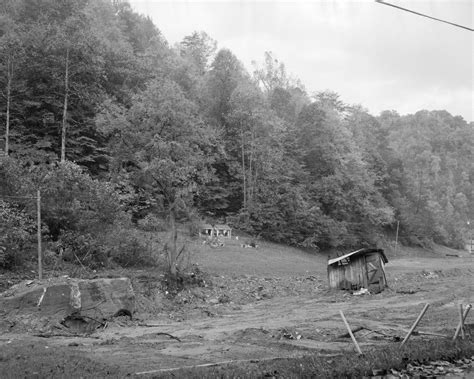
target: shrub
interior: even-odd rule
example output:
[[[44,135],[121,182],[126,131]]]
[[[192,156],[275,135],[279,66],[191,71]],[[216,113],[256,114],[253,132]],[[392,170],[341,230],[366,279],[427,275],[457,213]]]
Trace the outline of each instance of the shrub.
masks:
[[[71,162],[65,162],[47,169],[42,176],[40,185],[42,189],[42,208],[44,222],[48,225],[53,239],[57,239],[63,231],[73,231],[79,234],[97,234],[102,232],[112,225],[121,211],[119,199],[111,184],[93,179],[79,166]]]
[[[154,252],[154,246],[160,245],[155,233],[145,233],[133,227],[130,213],[123,213],[103,236],[102,241],[107,250],[108,262],[118,264],[124,267],[141,266],[153,266],[157,264],[157,258]]]
[[[23,257],[22,253],[25,249],[34,239],[36,231],[35,221],[30,218],[26,213],[17,206],[0,200],[0,266],[6,268],[10,268],[15,265],[23,263]]]
[[[166,224],[161,219],[154,215],[150,213],[145,216],[145,217],[137,221],[138,226],[141,230],[153,232],[162,232],[167,230]]]
[[[67,231],[61,235],[60,245],[63,249],[63,260],[69,262],[75,263],[93,269],[103,267],[107,265],[107,251],[104,245],[94,236],[90,234],[82,234],[71,231]]]
[[[107,238],[107,243],[108,255],[111,260],[123,267],[142,266],[152,266],[156,264],[156,261],[151,246],[146,244],[140,236],[136,234],[136,232],[131,229],[118,228],[109,234]]]

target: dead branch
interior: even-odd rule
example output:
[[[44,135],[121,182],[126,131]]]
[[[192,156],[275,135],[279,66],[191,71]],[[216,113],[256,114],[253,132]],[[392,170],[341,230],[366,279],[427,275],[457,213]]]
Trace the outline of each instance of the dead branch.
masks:
[[[449,336],[442,334],[429,332],[415,331],[411,334],[416,335],[423,335],[432,336],[443,337],[448,338]]]
[[[49,333],[40,333],[36,334],[33,334],[33,336],[44,338],[59,337],[76,337],[85,338],[100,339],[100,337],[98,336],[93,336],[82,334],[67,334]]]
[[[168,336],[173,339],[177,340],[178,342],[182,342],[179,338],[168,333],[164,332],[157,332],[156,335],[164,335]]]

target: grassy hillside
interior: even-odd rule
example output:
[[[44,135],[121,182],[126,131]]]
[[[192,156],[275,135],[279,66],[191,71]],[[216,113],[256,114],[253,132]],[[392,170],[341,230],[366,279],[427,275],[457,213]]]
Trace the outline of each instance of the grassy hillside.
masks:
[[[226,245],[222,247],[212,248],[208,245],[199,245],[199,241],[193,243],[193,248],[194,252],[192,259],[202,267],[206,271],[214,273],[252,275],[265,276],[265,275],[280,276],[291,276],[301,274],[320,274],[326,272],[327,257],[323,254],[317,254],[304,251],[299,249],[273,243],[262,241],[258,241],[258,248],[245,248],[241,246],[245,241],[245,239],[231,240],[223,240]]]

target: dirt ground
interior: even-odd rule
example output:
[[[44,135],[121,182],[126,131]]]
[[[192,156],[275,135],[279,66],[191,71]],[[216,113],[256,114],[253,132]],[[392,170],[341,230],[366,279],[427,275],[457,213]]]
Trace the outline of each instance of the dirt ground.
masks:
[[[150,377],[161,370],[228,361],[255,360],[312,355],[330,356],[344,352],[356,353],[350,338],[341,337],[346,331],[339,313],[342,309],[352,328],[363,327],[356,335],[362,350],[374,345],[400,342],[426,303],[431,305],[416,330],[436,334],[452,335],[458,322],[460,304],[472,304],[474,300],[474,254],[442,248],[432,250],[402,249],[395,254],[388,254],[389,262],[386,266],[387,279],[390,287],[380,294],[355,296],[347,292],[327,290],[326,257],[268,244],[255,249],[242,249],[236,244],[218,249],[202,249],[196,257],[200,268],[207,273],[197,285],[190,287],[171,300],[160,286],[160,278],[145,270],[133,272],[133,280],[137,298],[137,313],[132,321],[124,316],[109,322],[107,328],[99,330],[89,337],[39,337],[27,332],[14,329],[0,336],[0,378],[81,377]],[[474,312],[471,312],[466,322],[471,328],[474,323]],[[441,336],[413,335],[412,340]]]

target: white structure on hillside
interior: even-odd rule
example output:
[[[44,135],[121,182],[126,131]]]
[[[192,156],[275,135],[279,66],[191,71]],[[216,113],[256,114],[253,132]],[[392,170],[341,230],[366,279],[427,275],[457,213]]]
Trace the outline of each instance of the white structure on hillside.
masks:
[[[202,224],[200,227],[199,232],[199,236],[202,237],[216,237],[231,238],[232,234],[232,228],[227,225],[223,224],[218,224],[214,225],[208,224]]]

